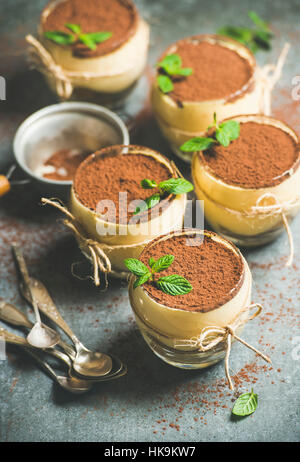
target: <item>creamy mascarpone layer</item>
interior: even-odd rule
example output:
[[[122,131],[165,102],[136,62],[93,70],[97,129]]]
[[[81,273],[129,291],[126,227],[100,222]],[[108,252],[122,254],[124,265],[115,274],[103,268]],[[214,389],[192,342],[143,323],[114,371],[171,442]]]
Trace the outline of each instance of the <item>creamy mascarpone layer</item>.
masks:
[[[247,263],[245,259],[241,256],[244,268],[244,278],[240,288],[231,300],[218,308],[205,313],[198,311],[187,311],[183,309],[177,309],[168,307],[160,304],[151,298],[142,286],[133,290],[133,283],[135,278],[132,276],[129,286],[129,294],[131,305],[136,317],[136,320],[141,330],[148,330],[150,334],[166,345],[174,348],[174,340],[187,339],[194,337],[198,337],[204,327],[215,326],[223,327],[233,322],[242,310],[246,307],[250,305],[251,299],[252,276]],[[218,236],[213,237],[226,246],[233,249],[230,243]],[[176,346],[175,349],[182,350],[192,349],[192,347],[184,347]]]
[[[192,167],[192,172],[196,195],[200,200],[204,200],[204,210],[206,218],[216,231],[219,232],[223,229],[228,230],[238,235],[253,236],[266,232],[282,225],[282,218],[281,214],[270,214],[266,215],[258,214],[255,216],[247,216],[247,213],[251,212],[252,208],[256,206],[259,199],[266,194],[270,194],[276,197],[271,197],[265,198],[260,205],[266,206],[276,204],[276,198],[278,202],[282,204],[300,198],[300,168],[291,169],[290,174],[285,180],[275,186],[271,187],[253,189],[241,187],[225,183],[222,179],[216,177],[213,172],[202,160],[198,153],[195,153],[193,158]],[[277,120],[264,116],[252,115],[236,117],[233,119],[242,122],[253,121],[257,123],[268,124],[275,126],[285,131],[298,143],[298,139],[295,133],[283,123]],[[299,211],[300,206],[296,206],[286,215],[293,216]]]
[[[71,47],[64,47],[44,38],[40,31],[40,40],[52,56],[55,62],[63,68],[66,72],[70,72],[71,81],[75,86],[106,93],[116,93],[124,90],[131,86],[138,78],[141,74],[146,64],[149,42],[149,38],[150,30],[148,24],[140,17],[136,32],[121,46],[109,54],[97,57],[89,58],[78,58],[73,56]],[[72,76],[72,73],[82,73],[82,76]]]

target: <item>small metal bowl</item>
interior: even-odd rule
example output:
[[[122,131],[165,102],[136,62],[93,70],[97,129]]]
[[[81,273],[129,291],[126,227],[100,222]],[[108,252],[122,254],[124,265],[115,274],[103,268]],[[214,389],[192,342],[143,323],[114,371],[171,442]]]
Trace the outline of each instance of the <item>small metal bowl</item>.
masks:
[[[72,181],[60,181],[44,178],[39,171],[41,167],[51,155],[60,150],[67,149],[74,149],[92,153],[104,147],[120,144],[129,145],[129,133],[123,121],[114,113],[106,108],[94,104],[77,102],[67,102],[50,106],[42,109],[33,114],[24,121],[18,129],[15,136],[13,145],[16,162],[22,170],[43,193],[56,194],[60,197],[66,198],[72,185]]]

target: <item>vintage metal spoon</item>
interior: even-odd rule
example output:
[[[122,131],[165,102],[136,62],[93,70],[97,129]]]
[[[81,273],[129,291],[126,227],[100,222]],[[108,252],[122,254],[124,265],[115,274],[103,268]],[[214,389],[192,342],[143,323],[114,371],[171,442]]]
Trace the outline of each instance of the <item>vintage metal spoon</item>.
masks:
[[[85,380],[79,379],[73,376],[60,376],[56,374],[53,368],[36,353],[30,349],[30,345],[24,338],[14,334],[0,327],[0,336],[4,338],[5,342],[23,347],[24,350],[38,361],[39,363],[59,385],[67,391],[77,394],[82,393],[89,391],[92,387],[92,383]],[[62,359],[62,354],[67,358],[67,356],[57,350],[52,349],[52,354],[57,357]]]
[[[112,370],[112,360],[110,356],[102,353],[89,350],[81,343],[68,325],[61,316],[47,290],[41,281],[30,277],[30,288],[34,298],[37,302],[39,309],[50,319],[63,330],[72,341],[75,347],[76,355],[73,359],[73,369],[80,375],[93,378],[105,376]],[[22,294],[27,301],[31,303],[30,297],[24,285],[21,283],[20,288]]]
[[[0,304],[0,319],[7,323],[12,325],[21,327],[32,328],[33,324],[31,322],[24,313],[17,308],[13,305],[7,302],[3,301]],[[109,374],[103,377],[95,378],[87,377],[86,380],[97,382],[111,380],[119,378],[127,373],[127,367],[116,357],[112,356],[112,368]],[[66,355],[60,351],[54,348],[44,350],[45,352],[60,359],[66,363],[69,369],[69,375],[73,377],[72,366],[72,362],[70,358]],[[73,351],[73,357],[76,356],[74,351],[69,345],[64,344]],[[61,340],[58,345],[63,344],[65,343]]]
[[[20,273],[23,279],[24,283],[28,288],[28,295],[30,298],[30,302],[33,307],[36,319],[36,322],[27,337],[28,343],[37,348],[49,348],[55,345],[59,342],[59,338],[58,334],[54,330],[42,323],[38,307],[34,296],[32,293],[29,282],[30,280],[27,268],[21,251],[19,247],[16,243],[12,243],[12,247]]]
[[[24,313],[18,309],[13,305],[4,301],[0,301],[0,317],[3,321],[12,325],[20,327],[24,327],[28,329],[32,329],[34,325],[28,318],[25,313]],[[76,353],[74,349],[60,338],[57,344],[59,346],[72,358],[76,357]]]

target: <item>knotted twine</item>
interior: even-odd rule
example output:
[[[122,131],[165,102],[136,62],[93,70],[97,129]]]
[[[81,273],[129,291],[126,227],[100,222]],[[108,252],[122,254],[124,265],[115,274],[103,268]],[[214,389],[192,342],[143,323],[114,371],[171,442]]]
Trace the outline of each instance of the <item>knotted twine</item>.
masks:
[[[113,273],[110,260],[102,247],[105,247],[108,251],[114,248],[106,245],[104,246],[97,241],[93,240],[86,236],[80,224],[74,215],[61,203],[57,200],[43,198],[41,199],[42,205],[50,205],[56,208],[66,215],[67,218],[63,220],[64,225],[70,229],[77,239],[79,244],[80,249],[84,255],[91,259],[93,267],[93,272],[94,274],[93,279],[96,286],[100,286],[101,283],[99,274],[101,271],[105,276],[105,283],[107,288],[107,276],[109,273]]]
[[[198,348],[202,352],[213,350],[218,345],[223,342],[226,342],[225,368],[225,372],[228,383],[231,390],[235,390],[233,384],[229,371],[229,359],[231,350],[232,338],[238,341],[248,348],[255,352],[259,356],[269,363],[271,363],[271,359],[241,338],[236,334],[236,330],[240,328],[260,314],[262,310],[262,306],[259,304],[252,304],[252,305],[245,307],[232,322],[224,327],[214,326],[208,326],[203,328],[199,336],[184,340],[175,340],[175,346],[179,347],[190,346]],[[256,312],[245,317],[241,316],[246,312],[250,313],[253,308],[257,308]]]

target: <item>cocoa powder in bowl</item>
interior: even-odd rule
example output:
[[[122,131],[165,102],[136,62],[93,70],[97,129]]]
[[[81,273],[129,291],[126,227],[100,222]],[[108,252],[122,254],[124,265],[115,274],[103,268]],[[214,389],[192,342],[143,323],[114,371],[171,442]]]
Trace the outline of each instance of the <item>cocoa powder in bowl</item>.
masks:
[[[155,259],[168,254],[174,255],[175,259],[169,268],[159,273],[158,277],[177,274],[186,278],[193,285],[193,290],[188,294],[176,296],[166,294],[157,288],[153,282],[148,282],[142,286],[152,299],[163,305],[188,311],[207,312],[218,308],[233,298],[243,282],[244,276],[244,267],[241,255],[234,245],[228,242],[229,247],[215,239],[216,233],[204,231],[205,235],[202,244],[195,246],[187,245],[187,239],[193,236],[171,234],[170,238],[164,239],[159,238],[145,248],[140,258],[143,263],[147,265],[151,256]]]
[[[169,95],[175,100],[183,102],[197,102],[229,98],[237,92],[242,90],[245,85],[249,83],[253,74],[253,63],[251,63],[235,51],[218,43],[212,43],[206,40],[204,36],[195,36],[178,41],[175,45],[170,47],[166,54],[173,53],[177,53],[182,58],[182,67],[188,67],[193,69],[192,75],[182,78],[176,78],[174,82],[174,89]]]
[[[129,149],[134,149],[134,153],[130,152],[126,146],[113,146],[102,150],[88,157],[78,168],[74,179],[73,186],[77,199],[86,207],[96,212],[99,201],[106,200],[112,201],[115,205],[117,223],[127,223],[129,219],[133,216],[132,212],[121,214],[119,210],[120,202],[119,192],[127,193],[127,204],[134,200],[144,200],[149,197],[158,192],[158,189],[143,189],[140,182],[144,179],[149,179],[154,180],[158,183],[177,175],[165,164],[161,162],[154,156],[159,154],[152,151],[154,155],[147,155],[142,153],[146,148],[135,146],[130,146]],[[159,205],[156,209],[160,209],[168,206],[170,202],[170,197],[166,197]],[[107,221],[115,222],[115,215],[113,213]]]
[[[107,31],[113,34],[111,38],[97,45],[96,49],[92,50],[81,43],[77,43],[72,46],[74,56],[83,58],[87,58],[105,55],[114,51],[126,42],[136,31],[138,20],[138,13],[135,6],[131,0],[62,0],[46,15],[48,6],[45,9],[42,18],[42,25],[43,31],[60,31],[70,33],[70,30],[64,24],[71,23],[80,25],[81,29],[83,33],[93,33],[103,31]]]
[[[277,127],[266,124],[251,122],[240,123],[240,134],[239,138],[231,142],[229,146],[216,145],[199,155],[216,176],[226,183],[239,186],[246,188],[261,188],[274,186],[279,184],[289,176],[289,170],[293,167],[295,169],[299,167],[300,159],[300,151],[299,146],[290,134]]]

